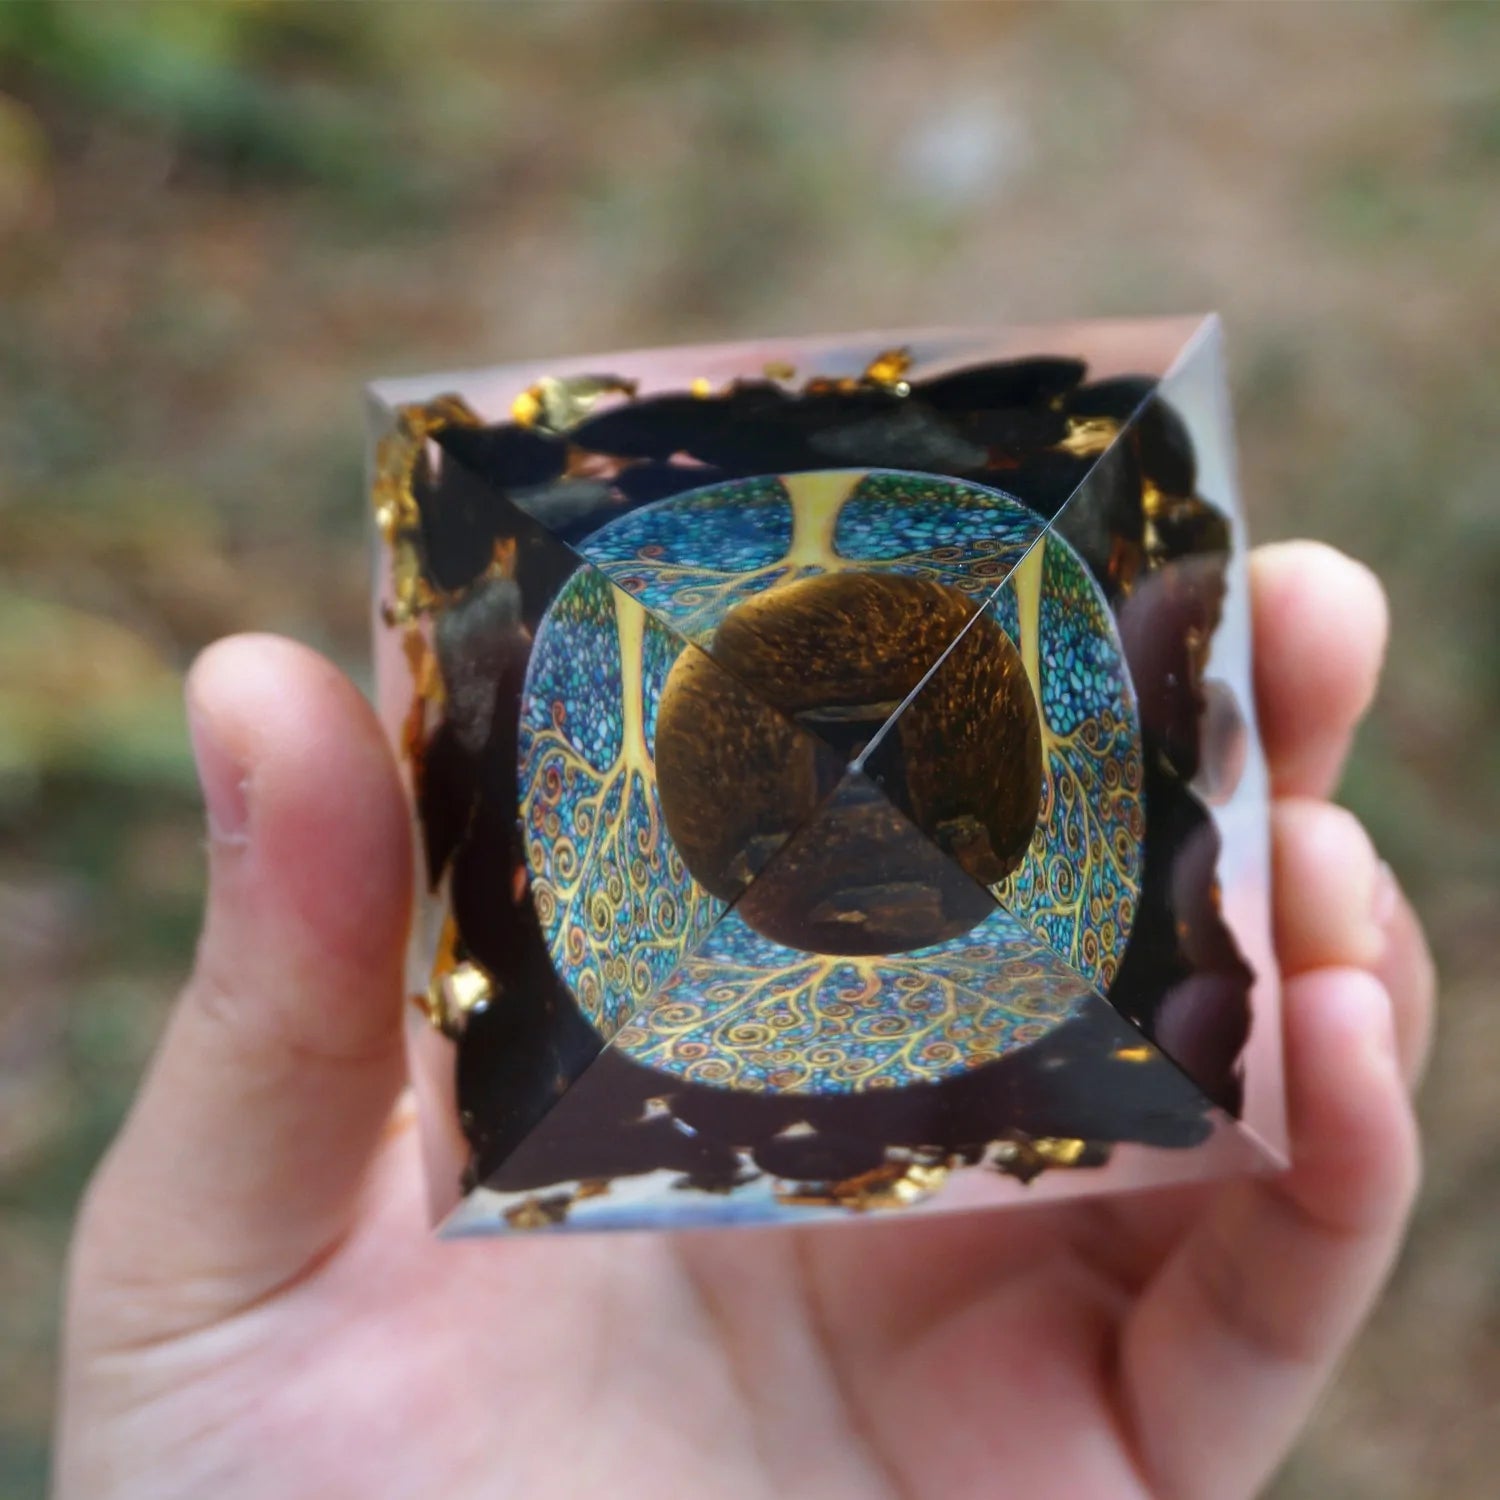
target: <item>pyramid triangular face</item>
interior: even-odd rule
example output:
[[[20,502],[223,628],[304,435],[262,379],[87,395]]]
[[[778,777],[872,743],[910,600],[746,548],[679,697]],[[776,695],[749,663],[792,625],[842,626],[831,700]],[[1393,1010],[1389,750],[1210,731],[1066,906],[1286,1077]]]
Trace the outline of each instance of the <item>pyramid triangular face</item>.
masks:
[[[1247,546],[1240,515],[1220,325],[1208,318],[1185,344],[1133,424],[1133,446],[1142,480],[1145,520],[1143,561],[1128,590],[1111,594],[1111,606],[1129,667],[1141,724],[1147,819],[1140,904],[1110,998],[1275,1152],[1285,1154],[1286,1132],[1276,961],[1270,938],[1269,782],[1256,727]]]
[[[694,955],[616,1036],[617,1044],[632,1060],[690,1083],[767,1093],[822,1097],[939,1084],[1036,1042],[1093,996],[1088,982],[1053,955],[861,772],[852,770],[801,830],[791,837]]]
[[[816,1210],[900,1206],[953,1176],[962,1205],[1005,1197],[1046,1169],[1076,1167],[1046,1189],[1050,1197],[1093,1191],[1111,1174],[1128,1184],[1182,1181],[1265,1162],[1265,1150],[1099,994],[937,847],[861,773],[852,771],[700,944],[449,1225],[450,1233],[534,1226],[539,1220],[614,1227],[778,1221]]]
[[[945,1089],[874,1090],[835,1098],[771,1095],[750,1106],[733,1090],[679,1085],[633,1062],[611,1044],[508,1160],[473,1190],[441,1226],[448,1238],[558,1227],[580,1230],[659,1229],[801,1222],[856,1213],[962,1210],[1184,1184],[1275,1167],[1277,1158],[1249,1130],[1210,1102],[1102,999],[1084,999],[1073,1019],[1035,1046],[962,1076]],[[1135,1121],[1147,1139],[1120,1141],[1121,1121]],[[942,1142],[963,1137],[963,1147],[950,1153]]]
[[[435,626],[433,650],[445,683],[445,717],[412,769],[431,886],[445,884],[460,930],[461,958],[495,975],[514,974],[541,1001],[533,1025],[513,1028],[499,1009],[477,1022],[475,1047],[485,1064],[461,1069],[461,1094],[482,1097],[505,1122],[485,1143],[485,1158],[497,1161],[541,1117],[611,1036],[668,978],[775,851],[813,813],[844,772],[841,757],[746,689],[525,512],[481,487],[462,466],[435,464],[426,477],[427,554],[437,560],[440,587],[486,554],[491,561]],[[675,774],[665,807],[657,763]],[[496,867],[511,872],[497,890]]]
[[[941,1178],[943,1202],[964,1202],[974,1180],[1045,1195],[1187,1178],[1247,1164],[1284,1139],[1266,888],[1265,785],[1250,705],[1248,621],[1216,325],[1169,321],[661,352],[442,380],[461,395],[397,409],[377,460],[377,499],[388,562],[382,701],[413,778],[434,909],[412,958],[438,995],[472,997],[461,1016],[437,1015],[454,1040],[467,1179],[522,1193],[520,1220],[535,1221],[537,1192],[584,1180],[574,1219],[625,1223],[756,1217],[767,1194],[777,1217],[909,1201]],[[674,1172],[681,1180],[643,1212],[617,1207]],[[427,1121],[438,1162],[457,1133]],[[437,393],[387,385],[388,403]]]
[[[662,620],[776,702],[777,674],[788,653],[806,653],[805,628],[827,631],[857,615],[876,640],[827,640],[811,660],[845,661],[881,652],[880,621],[900,622],[899,655],[872,684],[882,695],[855,706],[874,715],[900,701],[1073,495],[1119,469],[1119,434],[1147,399],[1154,375],[1088,382],[1084,359],[1045,358],[935,372],[928,378],[815,379],[800,394],[775,383],[739,380],[720,392],[635,399],[591,415],[595,401],[619,401],[635,382],[593,375],[547,382],[531,388],[529,426],[448,425],[436,437],[448,459],[606,573]],[[785,598],[766,620],[753,608],[756,595],[802,583],[801,598]],[[845,574],[859,577],[865,591],[887,596],[849,607]],[[915,581],[928,581],[945,605],[933,614]],[[751,636],[766,636],[747,661],[736,653]],[[836,724],[831,743],[847,749],[847,725]]]

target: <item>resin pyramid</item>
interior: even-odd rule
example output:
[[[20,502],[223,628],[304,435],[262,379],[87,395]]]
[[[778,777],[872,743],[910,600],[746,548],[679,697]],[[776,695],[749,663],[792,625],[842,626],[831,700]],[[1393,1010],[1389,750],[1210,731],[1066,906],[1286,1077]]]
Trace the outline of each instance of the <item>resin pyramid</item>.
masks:
[[[778,1221],[998,1203],[1159,1184],[1278,1166],[1284,1146],[1277,991],[1268,931],[1266,784],[1254,723],[1246,583],[1217,322],[1161,321],[676,349],[379,385],[373,390],[379,700],[408,778],[424,861],[411,949],[412,1052],[434,1208],[451,1234]]]

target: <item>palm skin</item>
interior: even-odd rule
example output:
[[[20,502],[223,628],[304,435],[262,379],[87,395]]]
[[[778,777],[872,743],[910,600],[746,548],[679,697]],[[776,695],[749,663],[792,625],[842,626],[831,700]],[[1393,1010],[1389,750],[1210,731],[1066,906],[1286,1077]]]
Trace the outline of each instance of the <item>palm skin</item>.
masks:
[[[1424,1054],[1433,978],[1419,929],[1357,823],[1324,801],[1379,670],[1384,608],[1370,576],[1325,549],[1288,545],[1256,559],[1260,710],[1276,787],[1277,943],[1285,978],[1294,1169],[1287,1176],[986,1214],[800,1229],[441,1243],[427,1232],[412,1108],[401,1087],[399,949],[409,877],[395,776],[368,710],[328,665],[285,643],[243,639],[213,649],[195,671],[189,698],[210,817],[213,890],[200,959],[132,1116],[89,1191],[74,1248],[54,1491],[58,1498],[174,1497],[638,1496],[1229,1497],[1253,1494],[1282,1456],[1389,1269],[1416,1182],[1416,1147],[1407,1087]]]

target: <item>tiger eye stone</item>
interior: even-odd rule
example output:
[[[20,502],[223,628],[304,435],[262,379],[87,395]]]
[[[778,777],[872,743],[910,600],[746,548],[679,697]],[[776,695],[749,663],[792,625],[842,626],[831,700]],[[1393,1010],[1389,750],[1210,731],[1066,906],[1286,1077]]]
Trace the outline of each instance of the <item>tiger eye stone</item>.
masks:
[[[756,883],[740,902],[739,913],[756,930],[791,947],[827,953],[868,954],[908,951],[967,933],[993,909],[985,891],[1017,866],[1031,841],[1041,797],[1041,737],[1035,701],[1019,654],[1004,631],[959,589],[928,578],[850,570],[809,577],[753,595],[724,616],[711,643],[712,670],[693,652],[676,662],[663,690],[656,743],[660,797],[668,829],[691,874],[710,892],[730,901],[745,887],[747,854],[775,849],[812,817],[832,788],[806,748],[811,739],[836,749],[842,762],[855,764],[878,737],[882,743],[881,799],[844,798],[825,810],[814,840],[803,840],[780,878]],[[747,713],[744,698],[724,692],[725,674],[776,713]],[[933,880],[933,850],[941,850],[964,873],[956,879]]]

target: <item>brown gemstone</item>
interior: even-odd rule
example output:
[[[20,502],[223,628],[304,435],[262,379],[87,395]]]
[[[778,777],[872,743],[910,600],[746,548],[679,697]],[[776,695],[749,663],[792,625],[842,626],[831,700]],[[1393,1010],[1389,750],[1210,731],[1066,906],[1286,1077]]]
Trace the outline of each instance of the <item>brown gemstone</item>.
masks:
[[[726,901],[740,897],[749,878],[796,831],[803,834],[746,894],[738,911],[752,927],[790,946],[822,952],[861,954],[909,951],[970,931],[993,907],[984,891],[1020,863],[1034,831],[1041,791],[1041,738],[1036,705],[1020,656],[1004,631],[963,592],[928,578],[852,570],[807,578],[762,592],[734,608],[719,625],[708,656],[687,650],[669,673],[659,711],[655,762],[668,830],[696,880]],[[847,765],[865,771],[830,795]]]

